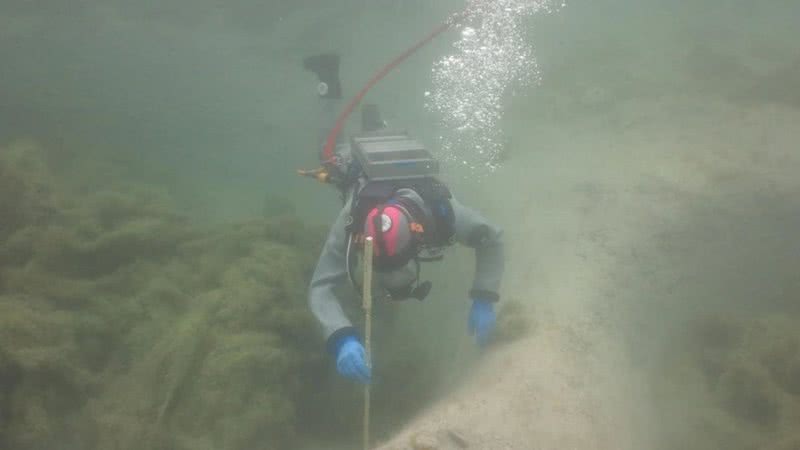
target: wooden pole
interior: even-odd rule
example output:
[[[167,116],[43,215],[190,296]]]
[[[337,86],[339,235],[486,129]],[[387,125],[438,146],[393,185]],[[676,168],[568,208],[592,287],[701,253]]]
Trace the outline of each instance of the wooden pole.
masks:
[[[365,318],[365,346],[367,361],[367,365],[372,369],[371,352],[371,334],[372,330],[371,323],[372,295],[372,271],[373,249],[373,239],[371,236],[366,238],[365,242],[363,264],[364,262],[364,270],[363,291],[362,295]],[[370,432],[370,384],[365,385],[363,428],[363,446],[364,450],[369,450]]]

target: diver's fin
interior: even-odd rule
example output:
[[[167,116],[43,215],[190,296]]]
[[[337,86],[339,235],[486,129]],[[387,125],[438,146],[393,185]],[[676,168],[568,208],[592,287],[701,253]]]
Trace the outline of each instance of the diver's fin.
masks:
[[[320,83],[318,87],[318,92],[320,97],[333,99],[337,99],[341,98],[341,85],[339,76],[340,56],[334,53],[326,53],[307,57],[303,61],[303,67],[308,70],[316,74]]]

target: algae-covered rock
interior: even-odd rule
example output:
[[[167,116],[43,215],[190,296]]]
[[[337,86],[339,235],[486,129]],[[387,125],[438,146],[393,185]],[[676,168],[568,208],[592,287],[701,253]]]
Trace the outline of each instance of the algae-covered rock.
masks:
[[[772,378],[777,385],[785,391],[794,395],[800,397],[800,333],[779,336],[775,338],[772,345],[763,353],[762,360]]]
[[[531,312],[527,310],[523,303],[513,299],[503,303],[498,312],[496,332],[493,341],[496,343],[509,342],[521,338],[531,331],[533,325]]]
[[[0,162],[0,215],[3,219],[0,223],[0,238],[6,238],[14,232],[22,225],[28,221],[28,212],[19,206],[19,200],[23,198],[27,193],[24,181],[5,164]]]
[[[54,448],[109,449],[283,449],[295,446],[301,411],[312,410],[304,383],[324,372],[319,336],[305,301],[305,288],[323,235],[286,216],[208,229],[193,225],[179,213],[163,190],[130,182],[103,185],[102,189],[86,189],[103,183],[64,181],[50,170],[48,153],[30,142],[0,148],[0,356],[0,448],[29,449]]]
[[[0,436],[1,448],[39,448],[52,446],[66,430],[67,424],[65,419],[77,412],[87,396],[97,384],[97,380],[84,362],[84,351],[79,344],[79,335],[84,326],[80,317],[65,311],[59,311],[43,300],[25,296],[5,296],[0,296],[0,370],[5,381],[2,386],[7,420]]]
[[[774,426],[778,420],[780,412],[780,403],[776,394],[771,388],[768,377],[763,372],[760,367],[743,363],[726,368],[720,376],[715,392],[720,400],[723,407],[736,417],[745,421],[766,426]]]
[[[780,439],[780,441],[773,446],[770,447],[776,450],[800,450],[800,432],[794,432],[795,435],[786,438]]]
[[[705,383],[701,388],[714,400],[715,409],[700,409],[694,412],[701,424],[691,435],[693,440],[701,439],[713,443],[713,448],[793,448],[797,443],[796,424],[800,414],[800,398],[798,384],[800,373],[800,321],[787,315],[773,315],[747,316],[732,314],[705,316],[693,321],[686,336],[688,369],[698,371]]]
[[[56,197],[53,191],[56,187],[47,167],[43,151],[31,141],[22,141],[6,147],[0,147],[0,242],[27,226],[40,224],[52,219],[57,212]],[[2,252],[0,252],[0,263],[2,263]]]

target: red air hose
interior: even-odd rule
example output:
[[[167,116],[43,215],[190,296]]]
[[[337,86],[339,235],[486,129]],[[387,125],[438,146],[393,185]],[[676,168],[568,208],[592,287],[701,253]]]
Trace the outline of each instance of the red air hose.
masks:
[[[455,24],[459,15],[456,15],[454,20],[449,20],[441,24],[422,39],[399,55],[393,60],[381,68],[356,95],[347,105],[337,118],[334,126],[328,135],[323,149],[322,156],[323,164],[332,162],[334,158],[334,150],[337,139],[342,130],[347,119],[358,105],[369,90],[373,87],[391,71],[418,50]]]

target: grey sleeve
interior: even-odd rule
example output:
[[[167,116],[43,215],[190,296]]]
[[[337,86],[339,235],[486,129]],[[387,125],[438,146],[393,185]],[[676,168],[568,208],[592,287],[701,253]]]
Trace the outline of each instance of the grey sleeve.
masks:
[[[346,264],[346,239],[345,222],[350,210],[346,206],[340,213],[330,231],[314,272],[310,284],[308,301],[312,312],[320,323],[325,339],[329,341],[332,336],[352,329],[351,323],[344,313],[339,300],[334,293],[334,288],[347,279]]]
[[[501,229],[490,223],[479,213],[466,207],[453,198],[451,202],[455,218],[455,237],[458,242],[475,249],[476,265],[470,296],[474,298],[480,298],[491,301],[499,300],[499,289],[504,270],[504,252],[503,233]]]

